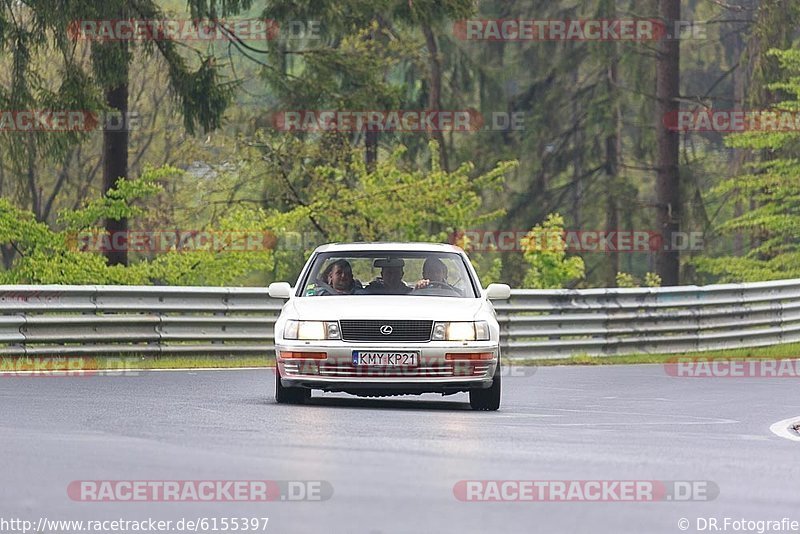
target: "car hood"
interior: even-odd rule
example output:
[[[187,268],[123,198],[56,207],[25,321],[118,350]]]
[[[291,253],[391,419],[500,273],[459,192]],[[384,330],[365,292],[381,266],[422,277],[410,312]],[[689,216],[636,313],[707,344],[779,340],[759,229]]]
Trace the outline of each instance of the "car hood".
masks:
[[[407,319],[469,321],[474,319],[484,309],[485,300],[477,298],[461,298],[418,296],[359,295],[355,296],[330,296],[293,298],[290,307],[294,309],[295,317],[310,320],[361,319]]]

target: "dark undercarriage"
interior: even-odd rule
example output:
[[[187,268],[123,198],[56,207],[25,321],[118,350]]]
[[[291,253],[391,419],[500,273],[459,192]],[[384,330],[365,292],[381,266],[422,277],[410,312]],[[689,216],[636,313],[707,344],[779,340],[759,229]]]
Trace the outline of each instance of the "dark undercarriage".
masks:
[[[329,392],[342,392],[361,397],[381,397],[405,395],[418,395],[424,393],[440,393],[445,396],[463,392],[468,392],[473,389],[486,389],[491,387],[492,381],[477,382],[470,384],[454,384],[450,385],[438,384],[405,383],[401,382],[390,383],[376,387],[370,384],[341,382],[337,383],[329,383],[299,380],[287,380],[283,377],[281,381],[285,387],[314,389]]]

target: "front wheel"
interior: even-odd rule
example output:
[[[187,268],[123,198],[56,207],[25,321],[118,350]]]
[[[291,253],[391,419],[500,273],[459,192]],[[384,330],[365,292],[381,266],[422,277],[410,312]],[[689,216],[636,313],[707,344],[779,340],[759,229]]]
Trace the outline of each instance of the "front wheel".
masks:
[[[282,404],[302,404],[311,397],[311,393],[310,389],[304,388],[298,388],[284,387],[281,383],[281,379],[278,365],[276,362],[275,373],[276,380],[275,385],[275,398],[277,403]]]
[[[486,389],[471,389],[469,392],[470,405],[473,410],[480,411],[495,411],[499,409],[501,396],[501,380],[500,363],[499,360],[493,378],[493,382],[491,387]]]

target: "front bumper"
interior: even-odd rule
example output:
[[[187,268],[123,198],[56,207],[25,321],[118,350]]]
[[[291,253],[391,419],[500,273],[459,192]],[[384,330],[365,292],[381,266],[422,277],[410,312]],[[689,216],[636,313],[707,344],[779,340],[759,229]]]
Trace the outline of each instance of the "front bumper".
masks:
[[[281,384],[286,387],[297,387],[368,394],[393,394],[434,392],[449,393],[491,387],[495,370],[498,364],[499,350],[496,342],[436,342],[392,344],[380,343],[358,343],[338,341],[322,341],[308,342],[298,341],[290,344],[286,342],[276,345],[276,361],[281,377]],[[411,367],[355,366],[352,362],[353,350],[366,351],[415,351],[419,353],[419,365]],[[324,352],[328,356],[323,360],[306,359],[285,359],[281,357],[281,352]],[[492,353],[492,360],[445,360],[445,354],[480,353]]]

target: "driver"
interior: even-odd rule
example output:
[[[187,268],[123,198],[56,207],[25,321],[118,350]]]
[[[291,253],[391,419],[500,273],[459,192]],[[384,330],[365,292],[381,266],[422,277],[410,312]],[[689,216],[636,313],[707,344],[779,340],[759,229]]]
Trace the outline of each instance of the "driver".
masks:
[[[420,289],[428,287],[433,283],[438,285],[445,284],[449,286],[447,282],[447,267],[440,259],[433,257],[428,257],[423,264],[422,273],[423,278],[414,285],[415,289]]]

